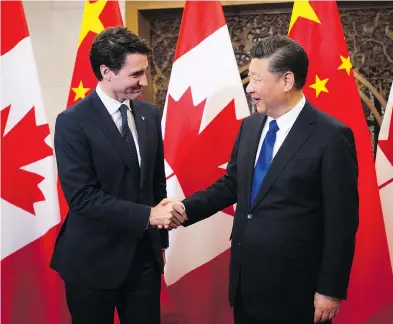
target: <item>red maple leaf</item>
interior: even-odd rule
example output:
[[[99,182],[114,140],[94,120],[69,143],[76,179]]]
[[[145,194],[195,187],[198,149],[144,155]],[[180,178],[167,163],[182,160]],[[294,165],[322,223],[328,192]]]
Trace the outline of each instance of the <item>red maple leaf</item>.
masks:
[[[169,94],[168,101],[164,143],[165,153],[165,158],[177,177],[186,198],[197,191],[203,190],[212,184],[227,172],[221,166],[229,162],[233,145],[240,127],[241,121],[236,119],[234,100],[231,100],[227,106],[217,115],[200,134],[199,131],[202,117],[206,101],[206,99],[196,106],[193,105],[191,89],[189,88],[177,102]],[[229,207],[223,212],[233,215],[234,213],[233,207]]]
[[[1,183],[2,188],[1,193],[1,198],[12,204],[21,208],[34,215],[35,214],[33,204],[38,202],[46,199],[37,185],[45,178],[37,174],[21,169],[23,167],[46,157],[52,155],[52,150],[44,141],[49,133],[49,128],[48,124],[36,126],[35,111],[34,106],[4,137],[4,132],[7,122],[11,105],[1,111],[1,123],[2,155],[1,172],[2,176]]]

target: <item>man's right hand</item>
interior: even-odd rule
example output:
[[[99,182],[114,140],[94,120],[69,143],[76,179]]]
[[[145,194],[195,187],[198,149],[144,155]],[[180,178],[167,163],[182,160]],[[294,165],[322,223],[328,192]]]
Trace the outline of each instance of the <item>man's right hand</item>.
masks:
[[[162,228],[176,228],[184,223],[185,219],[180,211],[179,213],[179,208],[172,203],[165,204],[161,203],[151,209],[149,221],[150,225],[155,227]]]

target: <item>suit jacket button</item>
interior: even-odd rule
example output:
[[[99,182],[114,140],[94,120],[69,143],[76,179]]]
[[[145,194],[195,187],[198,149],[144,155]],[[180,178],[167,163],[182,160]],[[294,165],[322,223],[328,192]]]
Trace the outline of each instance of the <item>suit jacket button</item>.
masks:
[[[247,218],[251,220],[253,216],[251,215],[253,214],[249,214],[248,213]]]

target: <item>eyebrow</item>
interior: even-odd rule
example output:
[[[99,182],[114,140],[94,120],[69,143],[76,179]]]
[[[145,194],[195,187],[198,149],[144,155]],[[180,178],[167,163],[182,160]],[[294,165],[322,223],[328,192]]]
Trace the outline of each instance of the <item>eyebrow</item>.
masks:
[[[139,75],[143,74],[146,70],[147,69],[142,69],[135,71],[130,74],[132,75]]]

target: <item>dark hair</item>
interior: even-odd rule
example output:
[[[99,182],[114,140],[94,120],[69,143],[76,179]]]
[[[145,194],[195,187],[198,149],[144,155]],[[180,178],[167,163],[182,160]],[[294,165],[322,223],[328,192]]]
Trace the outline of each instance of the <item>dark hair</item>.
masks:
[[[121,69],[124,64],[127,55],[137,53],[147,55],[151,54],[151,50],[148,46],[146,42],[135,34],[124,27],[111,27],[104,30],[97,35],[94,40],[89,54],[91,66],[96,77],[100,82],[103,78],[101,74],[100,67],[103,64],[116,73]]]
[[[282,74],[289,71],[294,74],[295,82],[295,86],[298,90],[302,89],[306,81],[309,61],[306,51],[296,42],[288,37],[277,34],[275,35],[264,38],[256,43],[250,51],[250,57],[259,59],[264,58],[270,58],[268,72]]]

